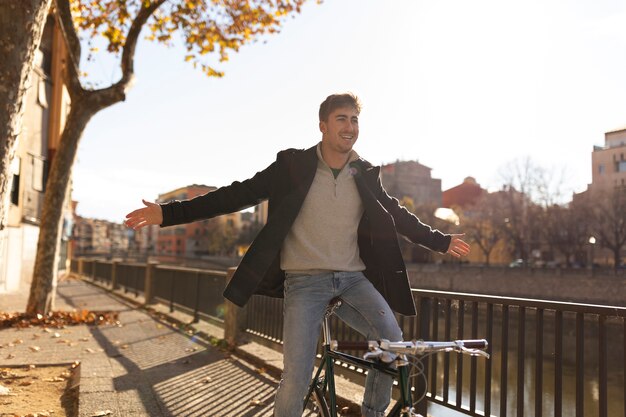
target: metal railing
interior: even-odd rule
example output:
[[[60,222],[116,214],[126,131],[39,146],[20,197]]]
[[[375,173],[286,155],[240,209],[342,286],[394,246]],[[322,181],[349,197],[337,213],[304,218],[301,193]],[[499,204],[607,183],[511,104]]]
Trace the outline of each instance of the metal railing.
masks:
[[[465,358],[461,355],[436,355],[424,364],[428,385],[428,402],[472,416],[578,416],[626,416],[626,308],[425,290],[412,290],[419,313],[417,317],[396,316],[406,339],[428,339],[439,340],[485,338],[490,342],[491,360]],[[193,314],[195,319],[206,318],[220,322],[224,317],[224,301],[222,294],[226,284],[227,272],[159,266],[155,266],[152,278],[152,296],[173,310],[178,308]],[[282,300],[254,295],[245,308],[245,331],[256,339],[261,339],[277,350],[282,350]],[[82,274],[135,295],[145,295],[147,268],[145,264],[118,264],[84,260],[82,264]],[[334,317],[331,323],[335,339],[362,341],[363,337]],[[423,378],[413,381],[418,390],[423,387]],[[79,264],[72,262],[73,271],[79,270]]]

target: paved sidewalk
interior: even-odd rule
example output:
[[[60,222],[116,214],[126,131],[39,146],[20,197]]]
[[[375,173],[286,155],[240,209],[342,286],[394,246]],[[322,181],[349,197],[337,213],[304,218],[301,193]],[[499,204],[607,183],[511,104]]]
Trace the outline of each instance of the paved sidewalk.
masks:
[[[111,410],[111,416],[210,416],[272,416],[273,397],[277,381],[251,364],[213,346],[204,340],[189,335],[154,318],[140,308],[99,288],[81,281],[72,279],[60,283],[57,292],[57,310],[70,309],[109,310],[118,311],[120,325],[89,326],[85,325],[71,326],[49,333],[38,327],[23,329],[0,329],[0,366],[35,365],[81,362],[79,416],[84,417],[94,416],[98,411]],[[0,296],[0,311],[23,311],[27,300],[24,294]],[[54,337],[57,331],[61,337]]]

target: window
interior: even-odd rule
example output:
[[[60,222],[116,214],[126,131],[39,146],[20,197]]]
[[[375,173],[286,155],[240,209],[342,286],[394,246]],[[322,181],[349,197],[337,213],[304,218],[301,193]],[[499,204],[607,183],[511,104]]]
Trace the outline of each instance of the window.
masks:
[[[617,170],[619,172],[626,172],[626,161],[621,161],[618,163]]]
[[[12,179],[11,190],[11,203],[15,205],[19,205],[19,196],[20,180],[20,176],[16,174],[14,174]]]
[[[599,164],[598,167],[598,173],[601,175],[603,175],[605,171],[605,167],[604,164]]]
[[[46,182],[45,173],[46,172],[45,165],[45,161],[43,158],[33,155],[32,156],[32,186],[35,191],[45,192],[45,180]]]

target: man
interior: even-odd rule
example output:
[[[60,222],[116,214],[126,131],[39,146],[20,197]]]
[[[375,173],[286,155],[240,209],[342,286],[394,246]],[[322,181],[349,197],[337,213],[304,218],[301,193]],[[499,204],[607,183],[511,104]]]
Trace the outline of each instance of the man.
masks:
[[[274,412],[277,417],[301,416],[304,396],[313,370],[315,350],[325,307],[332,298],[340,297],[343,303],[336,313],[341,319],[371,340],[381,339],[402,340],[402,334],[391,309],[406,315],[415,315],[415,308],[397,238],[397,232],[432,250],[460,257],[469,254],[469,246],[457,235],[446,235],[424,224],[385,192],[379,178],[380,169],[361,159],[353,149],[359,133],[358,120],[361,106],[357,97],[351,94],[333,94],[320,105],[319,128],[322,134],[322,141],[308,150],[289,149],[278,153],[276,161],[252,178],[186,201],[175,201],[160,205],[143,201],[146,206],[127,215],[126,225],[135,229],[152,224],[167,226],[208,218],[242,209],[269,199],[268,221],[248,250],[224,293],[235,304],[243,306],[254,293],[284,298],[284,371],[277,391]],[[364,416],[382,416],[390,401],[392,377],[376,372],[369,372],[361,411]]]

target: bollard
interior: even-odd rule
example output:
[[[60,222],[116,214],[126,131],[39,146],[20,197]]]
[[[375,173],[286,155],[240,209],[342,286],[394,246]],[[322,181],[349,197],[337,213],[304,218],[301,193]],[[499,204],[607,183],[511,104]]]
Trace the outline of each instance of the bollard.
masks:
[[[144,305],[148,305],[153,303],[154,289],[154,277],[156,269],[158,262],[153,261],[149,261],[146,265],[144,287],[144,295],[145,299],[144,301]]]
[[[82,257],[78,259],[78,273],[79,277],[83,277],[84,273],[84,257],[83,259]]]
[[[246,308],[238,306],[226,299],[225,300],[224,333],[224,338],[230,347],[234,347],[239,343],[243,343],[243,338],[246,326]],[[237,269],[233,267],[228,269],[227,279],[227,284],[229,283]]]

